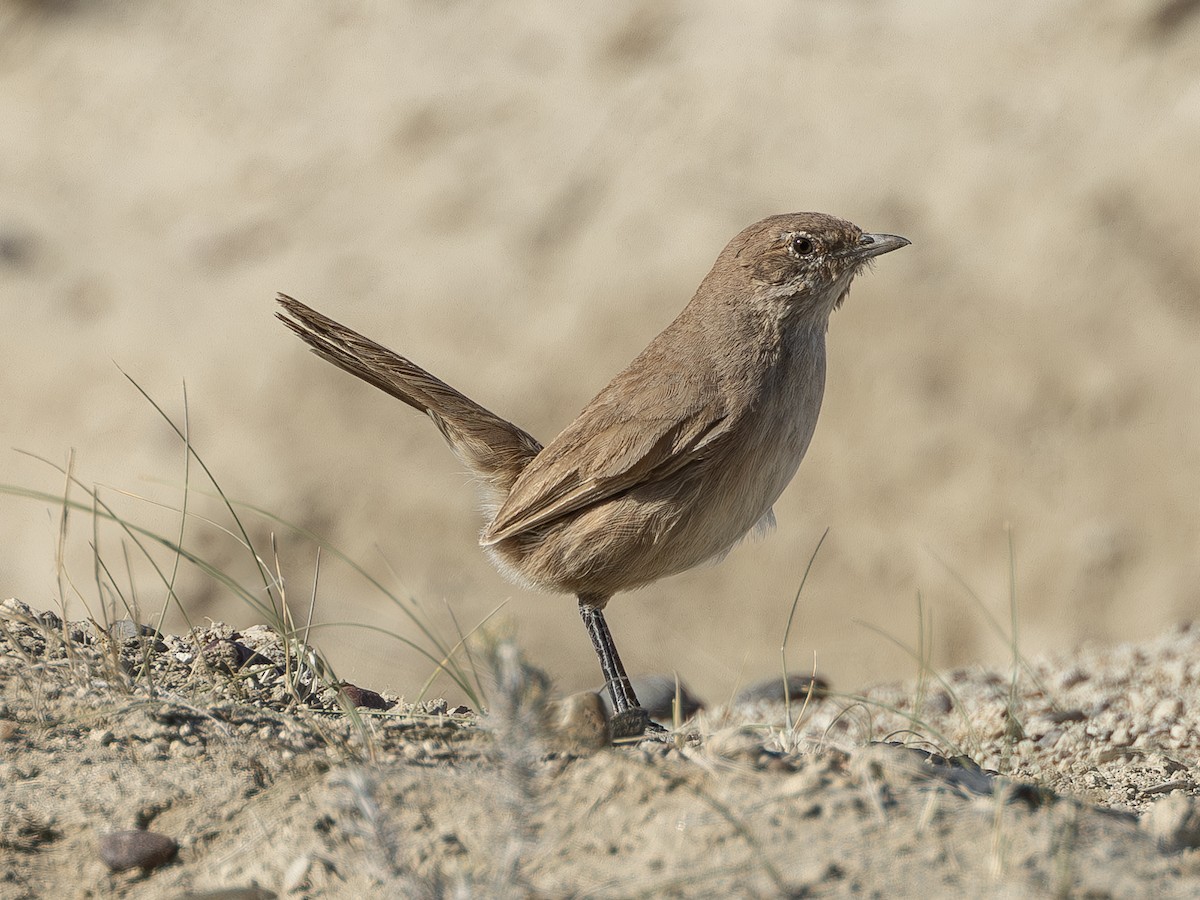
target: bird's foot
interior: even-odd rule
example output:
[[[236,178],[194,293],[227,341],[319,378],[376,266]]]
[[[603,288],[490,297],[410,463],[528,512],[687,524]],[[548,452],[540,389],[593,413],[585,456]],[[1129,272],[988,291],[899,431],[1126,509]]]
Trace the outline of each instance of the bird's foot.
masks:
[[[650,719],[648,712],[643,707],[632,707],[621,712],[614,714],[610,722],[612,735],[614,741],[628,740],[633,738],[644,737],[652,739],[658,739],[667,734],[667,730],[657,723]]]

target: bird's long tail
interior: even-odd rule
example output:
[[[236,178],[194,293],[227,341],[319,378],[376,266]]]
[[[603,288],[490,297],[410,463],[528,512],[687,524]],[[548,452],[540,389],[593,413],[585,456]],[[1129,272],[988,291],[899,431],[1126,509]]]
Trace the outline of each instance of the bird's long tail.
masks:
[[[430,416],[460,459],[492,494],[502,500],[519,474],[541,449],[541,444],[525,431],[483,407],[402,356],[325,316],[287,295],[279,294],[277,299],[284,309],[276,316],[310,346],[315,353],[337,366]]]

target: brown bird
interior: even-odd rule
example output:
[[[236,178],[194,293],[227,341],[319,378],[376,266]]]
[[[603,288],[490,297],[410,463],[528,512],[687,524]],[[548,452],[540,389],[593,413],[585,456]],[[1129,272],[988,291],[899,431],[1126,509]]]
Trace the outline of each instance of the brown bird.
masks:
[[[851,223],[823,213],[775,215],[749,226],[729,242],[683,312],[547,446],[401,356],[281,293],[281,319],[322,357],[428,415],[481,486],[489,519],[479,541],[505,576],[539,590],[574,594],[599,660],[622,729],[639,734],[647,723],[602,614],[611,597],[722,555],[756,526],[773,523],[772,505],[794,475],[810,443],[823,397],[826,358],[825,339],[830,314],[844,301],[854,276],[873,258],[911,243],[902,236],[866,233]]]

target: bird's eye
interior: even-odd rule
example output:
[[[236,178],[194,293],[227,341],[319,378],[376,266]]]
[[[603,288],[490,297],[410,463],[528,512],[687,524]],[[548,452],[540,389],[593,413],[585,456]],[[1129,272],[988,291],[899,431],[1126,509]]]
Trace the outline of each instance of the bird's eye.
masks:
[[[814,251],[815,247],[813,240],[805,235],[794,235],[791,241],[791,248],[794,254],[800,257],[810,256]]]

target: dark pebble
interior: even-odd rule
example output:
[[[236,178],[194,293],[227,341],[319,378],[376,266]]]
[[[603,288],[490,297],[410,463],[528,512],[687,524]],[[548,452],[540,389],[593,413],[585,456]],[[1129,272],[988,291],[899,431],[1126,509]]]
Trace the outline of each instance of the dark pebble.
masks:
[[[354,706],[380,710],[387,710],[396,704],[383,698],[379,693],[359,687],[348,682],[342,682],[340,686],[341,690]]]
[[[785,696],[784,679],[778,676],[759,681],[740,692],[735,699],[734,705],[746,705],[764,702],[783,703],[789,701],[794,704],[803,704],[808,696],[811,685],[812,698],[817,699],[826,695],[829,689],[829,682],[824,677],[807,674],[788,674],[787,679],[787,692]]]
[[[160,867],[174,859],[178,850],[178,845],[174,840],[162,834],[146,831],[124,831],[106,834],[101,838],[99,846],[99,855],[108,867],[114,872],[137,868],[148,870]]]
[[[655,674],[634,677],[630,679],[635,694],[643,709],[647,711],[651,719],[664,723],[673,722],[673,705],[676,695],[676,680],[673,675]],[[704,707],[703,702],[690,693],[685,684],[680,680],[679,687],[679,696],[681,704],[681,720],[687,720]],[[612,716],[612,702],[607,687],[602,687],[597,691],[601,696],[610,717]]]
[[[1074,722],[1082,722],[1087,720],[1087,715],[1083,710],[1076,708],[1062,710],[1052,710],[1045,715],[1053,722],[1058,724]]]

